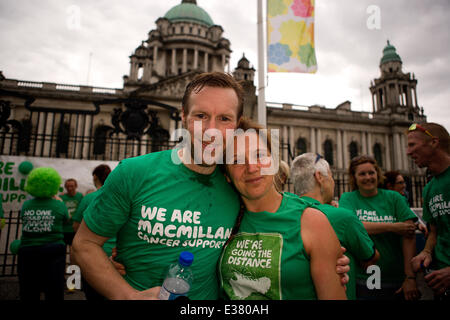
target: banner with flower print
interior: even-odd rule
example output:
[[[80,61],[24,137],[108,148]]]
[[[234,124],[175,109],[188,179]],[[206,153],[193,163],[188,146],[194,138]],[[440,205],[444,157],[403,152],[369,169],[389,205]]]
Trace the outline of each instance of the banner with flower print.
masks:
[[[268,19],[267,23],[268,51],[268,72],[290,72],[313,73],[317,72],[317,64],[314,43],[314,0],[267,0],[267,13]]]

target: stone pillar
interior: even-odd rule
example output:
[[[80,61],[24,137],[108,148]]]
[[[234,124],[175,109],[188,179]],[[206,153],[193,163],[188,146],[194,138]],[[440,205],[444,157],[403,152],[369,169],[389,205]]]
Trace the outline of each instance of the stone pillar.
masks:
[[[209,53],[205,52],[204,59],[204,72],[208,72],[208,54]]]
[[[176,50],[174,47],[172,50],[171,70],[172,74],[177,74],[176,57]]]
[[[322,156],[324,156],[322,144],[321,129],[317,128],[316,135],[316,152],[320,154]]]
[[[348,135],[347,131],[344,130],[343,133],[343,154],[344,166],[342,167],[346,168],[348,167],[350,163],[349,162],[349,158],[348,141]]]
[[[194,70],[198,68],[198,50],[196,47],[194,50],[194,57],[193,68]]]
[[[183,56],[182,67],[182,71],[183,73],[187,72],[187,48],[184,48],[183,51]]]
[[[401,149],[400,134],[398,133],[394,133],[394,150],[395,154],[394,165],[394,170],[401,170],[402,166],[402,154]]]
[[[317,152],[316,145],[316,140],[315,129],[311,127],[310,130],[310,135],[311,151],[312,153],[316,153]]]
[[[367,132],[362,132],[361,135],[362,150],[362,154],[366,154],[366,155],[368,154],[367,143]]]
[[[288,142],[288,131],[287,126],[282,126],[282,138],[283,144],[289,143]],[[283,152],[282,159],[287,162],[288,158],[288,150],[287,148],[283,148]]]
[[[294,137],[294,130],[293,126],[289,126],[289,141],[290,151],[291,155],[295,156],[294,151],[294,144],[295,146]]]
[[[385,136],[385,167],[387,171],[391,171],[392,170],[391,157],[390,143],[389,136],[387,133]]]
[[[367,152],[370,156],[374,156],[373,150],[372,139],[372,133],[368,132],[366,133],[367,137]]]
[[[343,130],[339,129],[337,131],[337,168],[339,169],[343,169],[343,157],[342,138],[342,131]]]

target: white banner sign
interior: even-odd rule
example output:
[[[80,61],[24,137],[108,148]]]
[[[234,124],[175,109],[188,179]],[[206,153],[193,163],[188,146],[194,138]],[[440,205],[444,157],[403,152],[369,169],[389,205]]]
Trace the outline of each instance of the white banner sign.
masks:
[[[100,164],[105,164],[109,165],[112,171],[117,165],[119,161],[105,161],[83,160],[61,159],[18,156],[0,156],[0,193],[2,197],[4,211],[16,210],[20,210],[24,201],[32,197],[24,191],[27,175],[19,171],[19,166],[25,162],[31,163],[33,168],[46,167],[51,167],[58,171],[62,178],[63,182],[60,188],[59,196],[65,193],[64,186],[64,182],[71,177],[77,180],[78,187],[77,191],[85,195],[88,191],[96,189],[93,183],[92,171]]]

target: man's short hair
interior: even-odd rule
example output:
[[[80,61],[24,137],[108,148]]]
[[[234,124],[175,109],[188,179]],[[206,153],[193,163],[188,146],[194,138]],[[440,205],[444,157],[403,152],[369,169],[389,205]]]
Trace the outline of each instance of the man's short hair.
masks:
[[[244,95],[244,91],[241,85],[234,77],[229,74],[221,72],[212,72],[208,73],[203,73],[196,76],[187,86],[184,93],[182,100],[182,109],[184,114],[187,115],[189,111],[189,100],[192,92],[199,93],[205,86],[209,87],[222,88],[230,88],[234,90],[238,98],[237,119],[241,117],[243,113]]]
[[[318,155],[314,153],[304,153],[293,160],[291,167],[291,179],[294,185],[294,193],[301,196],[313,190],[316,185],[316,181],[314,176],[314,172],[319,171],[323,176],[327,176],[330,169],[328,162],[324,158],[320,157],[316,162]]]
[[[435,123],[422,123],[424,124],[420,124],[423,128],[429,131],[434,137],[438,138],[439,142],[439,148],[448,154],[450,154],[450,137],[448,132],[442,125]],[[431,139],[432,138],[425,134],[426,138],[427,138]]]

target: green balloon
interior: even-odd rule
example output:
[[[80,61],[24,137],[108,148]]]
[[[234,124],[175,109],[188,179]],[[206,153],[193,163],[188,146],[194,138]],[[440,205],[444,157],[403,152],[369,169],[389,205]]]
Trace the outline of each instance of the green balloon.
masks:
[[[21,240],[19,239],[15,239],[17,240],[12,241],[10,245],[10,252],[15,255],[17,254],[21,244]]]
[[[33,165],[32,163],[28,161],[25,161],[21,163],[18,168],[21,173],[25,175],[26,175],[33,169]]]

